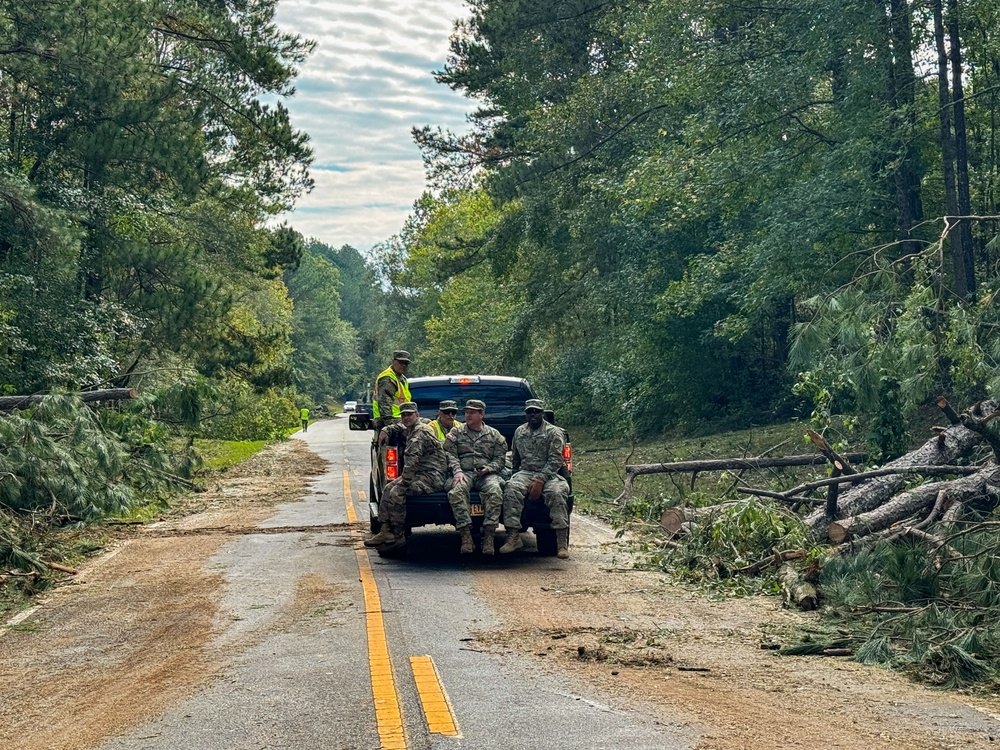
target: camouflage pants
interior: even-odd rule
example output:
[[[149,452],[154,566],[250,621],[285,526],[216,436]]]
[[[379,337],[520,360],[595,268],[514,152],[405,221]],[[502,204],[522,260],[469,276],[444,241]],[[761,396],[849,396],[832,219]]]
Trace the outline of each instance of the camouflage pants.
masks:
[[[454,515],[456,528],[461,528],[472,523],[470,512],[470,497],[473,489],[478,491],[484,506],[484,525],[498,525],[503,504],[503,484],[499,475],[491,473],[479,478],[475,476],[474,472],[464,473],[464,481],[451,489],[448,493],[448,499]]]
[[[535,472],[519,471],[507,481],[504,491],[503,524],[506,529],[520,529],[521,517],[524,507],[529,486],[535,476]],[[567,482],[561,477],[557,476],[545,482],[542,493],[542,499],[548,509],[553,529],[569,528],[567,500],[569,489]]]
[[[383,490],[379,506],[378,520],[383,523],[387,522],[394,526],[404,526],[406,514],[406,497],[430,493],[443,489],[445,479],[443,474],[434,473],[416,476],[409,484],[404,485],[401,477],[390,481]]]

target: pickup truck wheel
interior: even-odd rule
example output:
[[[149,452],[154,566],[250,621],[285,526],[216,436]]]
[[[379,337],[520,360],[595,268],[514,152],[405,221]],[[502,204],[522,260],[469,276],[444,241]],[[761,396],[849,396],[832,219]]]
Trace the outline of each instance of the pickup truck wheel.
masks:
[[[557,553],[556,531],[552,529],[536,529],[535,532],[537,549],[539,554],[543,556],[555,556]]]

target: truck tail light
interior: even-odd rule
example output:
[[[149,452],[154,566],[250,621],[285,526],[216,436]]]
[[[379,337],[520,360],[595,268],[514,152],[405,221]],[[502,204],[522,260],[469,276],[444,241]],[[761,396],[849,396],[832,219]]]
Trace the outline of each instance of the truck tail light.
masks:
[[[386,476],[390,481],[399,477],[399,463],[398,465],[399,456],[397,448],[388,448],[386,455]]]
[[[573,472],[572,454],[572,450],[571,445],[567,443],[563,449],[563,455],[562,455],[565,467],[569,472]]]

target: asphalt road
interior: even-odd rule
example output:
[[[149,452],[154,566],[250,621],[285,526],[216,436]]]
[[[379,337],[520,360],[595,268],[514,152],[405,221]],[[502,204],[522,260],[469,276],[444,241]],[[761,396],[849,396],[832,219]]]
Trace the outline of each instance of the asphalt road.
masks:
[[[499,562],[459,557],[457,535],[446,528],[419,529],[412,535],[406,558],[383,559],[359,544],[366,525],[370,433],[350,433],[345,417],[316,422],[300,437],[331,464],[305,499],[279,508],[263,527],[323,527],[314,532],[255,534],[238,537],[224,547],[209,564],[226,582],[213,648],[230,666],[201,690],[163,716],[101,746],[102,750],[209,750],[267,748],[377,749],[473,748],[484,750],[669,750],[693,747],[696,738],[619,705],[585,684],[542,671],[529,656],[470,648],[476,632],[498,627],[502,618],[477,593],[473,573],[476,567]],[[540,558],[529,548],[502,563],[519,566],[574,565],[573,561]],[[331,532],[329,524],[356,524]]]

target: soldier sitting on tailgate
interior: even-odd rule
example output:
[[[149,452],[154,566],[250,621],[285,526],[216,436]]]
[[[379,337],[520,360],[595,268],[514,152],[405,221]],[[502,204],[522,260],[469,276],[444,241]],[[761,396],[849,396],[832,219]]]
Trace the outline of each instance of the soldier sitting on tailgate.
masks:
[[[461,554],[470,554],[475,550],[471,531],[470,498],[473,488],[479,492],[484,505],[483,539],[482,552],[486,555],[494,555],[494,534],[498,525],[503,504],[503,486],[500,474],[506,463],[507,444],[500,432],[484,423],[486,403],[477,399],[469,399],[465,405],[465,424],[457,423],[445,437],[445,450],[450,470],[454,474],[448,497],[455,519],[455,525],[461,536]]]
[[[378,548],[381,553],[405,547],[405,541],[406,497],[436,492],[444,489],[447,470],[447,462],[442,444],[429,426],[421,423],[416,403],[406,402],[400,406],[400,420],[407,434],[403,457],[403,469],[400,477],[389,482],[382,493],[379,511],[379,519],[382,523],[379,533],[364,540],[365,546]]]
[[[506,484],[504,494],[503,523],[507,532],[506,541],[499,551],[505,555],[523,546],[520,536],[520,524],[525,500],[536,501],[542,498],[549,511],[551,526],[556,535],[558,558],[568,559],[569,517],[567,503],[569,485],[558,473],[563,467],[563,450],[566,444],[564,431],[544,419],[544,403],[539,399],[529,399],[524,403],[527,422],[516,429],[512,442],[512,464],[513,474]]]

